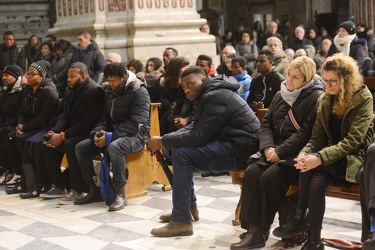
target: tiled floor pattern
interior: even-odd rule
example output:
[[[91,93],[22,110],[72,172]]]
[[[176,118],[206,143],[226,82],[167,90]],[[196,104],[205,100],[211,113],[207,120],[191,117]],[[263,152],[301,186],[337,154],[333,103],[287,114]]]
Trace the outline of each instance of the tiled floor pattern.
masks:
[[[181,249],[229,249],[230,244],[239,241],[238,237],[243,231],[240,227],[232,226],[232,221],[240,192],[240,187],[232,184],[229,176],[201,178],[199,171],[195,175],[195,184],[200,214],[200,220],[194,223],[194,235],[186,237],[158,238],[151,236],[149,232],[152,228],[164,226],[158,219],[161,214],[171,210],[171,191],[165,192],[161,190],[161,186],[156,184],[150,187],[146,196],[130,199],[126,208],[116,212],[107,212],[107,208],[104,203],[98,203],[80,206],[70,205],[57,205],[57,200],[45,200],[41,198],[22,200],[16,195],[5,195],[4,187],[0,187],[0,249],[45,250],[58,249],[101,249],[105,250],[128,249],[153,249],[158,250]],[[353,240],[359,240],[360,236],[361,214],[358,202],[333,198],[327,198],[327,206],[322,233],[324,237],[336,237]],[[279,240],[271,235],[264,249],[281,249]],[[277,217],[273,226],[277,227]],[[300,247],[294,247],[293,249],[300,249]]]

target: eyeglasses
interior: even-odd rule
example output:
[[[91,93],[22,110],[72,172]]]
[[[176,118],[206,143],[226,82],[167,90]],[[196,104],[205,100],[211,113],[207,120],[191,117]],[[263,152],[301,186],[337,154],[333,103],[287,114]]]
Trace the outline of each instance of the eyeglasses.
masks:
[[[324,84],[329,85],[332,87],[337,85],[337,84],[339,80],[331,80],[323,79]]]
[[[24,73],[24,76],[27,77],[34,77],[35,75],[39,75],[39,73]]]

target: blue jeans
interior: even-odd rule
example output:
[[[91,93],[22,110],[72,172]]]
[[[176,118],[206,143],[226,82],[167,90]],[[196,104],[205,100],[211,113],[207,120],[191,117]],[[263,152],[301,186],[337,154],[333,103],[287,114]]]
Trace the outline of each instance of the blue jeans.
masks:
[[[195,202],[194,186],[193,179],[193,169],[195,168],[207,171],[215,171],[219,172],[244,168],[247,166],[247,163],[241,161],[235,157],[217,140],[213,140],[204,145],[198,146],[189,146],[179,147],[172,150],[173,176],[173,189],[172,200],[173,204],[172,215],[172,220],[179,222],[191,222],[190,207],[194,207],[193,203]]]
[[[113,183],[115,188],[120,188],[124,186],[127,182],[125,176],[126,163],[124,157],[126,155],[140,151],[145,147],[141,140],[137,137],[122,137],[111,142],[108,149],[108,153],[110,157],[110,161],[112,166],[113,178]],[[94,145],[92,140],[88,139],[77,144],[75,149],[80,168],[84,179],[88,184],[93,185],[93,180],[92,178],[95,174],[93,166],[92,157],[100,154],[101,150]]]

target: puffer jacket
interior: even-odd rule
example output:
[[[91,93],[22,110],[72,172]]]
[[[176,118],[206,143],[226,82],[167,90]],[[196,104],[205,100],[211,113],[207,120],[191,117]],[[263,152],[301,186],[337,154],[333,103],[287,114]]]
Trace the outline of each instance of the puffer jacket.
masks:
[[[345,179],[350,182],[356,183],[356,176],[363,163],[365,154],[364,148],[368,145],[373,142],[374,127],[373,120],[373,105],[372,94],[365,85],[361,85],[361,87],[354,93],[349,106],[342,120],[342,124],[340,129],[341,133],[341,141],[335,143],[329,127],[330,118],[332,106],[332,97],[324,93],[318,100],[318,111],[311,138],[308,143],[301,151],[301,153],[319,153],[323,165],[326,166],[334,163],[346,157],[347,163]]]
[[[139,124],[150,125],[149,115],[150,105],[150,98],[146,88],[146,83],[138,78],[131,72],[127,70],[128,77],[122,84],[117,91],[113,91],[109,86],[105,88],[106,92],[105,102],[106,102],[104,115],[98,124],[91,133],[92,135],[101,130],[113,132],[112,137],[112,141],[113,141],[121,137],[132,137],[138,134],[138,128]]]
[[[86,47],[82,49],[80,48],[74,51],[70,62],[69,65],[76,62],[81,62],[85,64],[88,68],[89,70],[89,77],[97,83],[100,73],[102,73],[106,64],[104,58],[103,54],[99,51],[99,47],[95,41],[91,41]]]
[[[316,74],[313,80],[314,84],[309,87],[309,88],[302,90],[292,107],[287,103],[283,99],[280,92],[277,92],[261,125],[260,140],[260,151],[264,156],[264,149],[268,147],[273,147],[280,159],[293,159],[307,143],[310,138],[316,117],[317,111],[316,103],[318,98],[323,94],[323,83],[321,77]],[[291,110],[295,119],[300,127],[299,131],[294,126],[288,113],[289,110]]]
[[[26,132],[38,129],[42,129],[49,125],[51,119],[54,115],[57,109],[58,105],[58,94],[55,86],[49,78],[45,78],[38,88],[34,94],[31,85],[26,85],[22,102],[19,113],[18,124],[23,124],[23,131]]]
[[[201,88],[195,101],[196,108],[193,123],[175,132],[167,134],[162,137],[162,143],[165,148],[170,149],[182,146],[194,146],[203,145],[213,139],[218,139],[232,155],[245,162],[250,155],[258,151],[259,147],[259,137],[260,123],[256,116],[244,100],[236,94],[239,85],[234,78],[228,78],[222,75],[220,75],[215,78],[207,77]]]
[[[15,127],[17,126],[18,118],[18,111],[21,103],[22,97],[22,92],[23,86],[22,84],[23,76],[19,76],[15,84],[14,84],[12,88],[6,87],[4,87],[0,92],[0,127],[12,126]]]

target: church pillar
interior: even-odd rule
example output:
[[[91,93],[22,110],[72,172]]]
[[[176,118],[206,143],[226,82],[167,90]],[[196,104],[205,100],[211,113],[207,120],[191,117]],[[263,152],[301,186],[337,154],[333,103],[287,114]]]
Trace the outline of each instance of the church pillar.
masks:
[[[216,53],[214,36],[199,32],[199,26],[207,21],[205,19],[201,19],[196,10],[196,0],[56,0],[56,14],[57,20],[54,27],[48,31],[58,37],[64,37],[75,43],[76,32],[80,31],[87,30],[99,45],[101,51],[106,54],[113,52],[117,52],[123,57],[122,61],[127,61],[134,58],[140,60],[145,63],[149,57],[157,57],[161,58],[163,52],[166,47],[173,47],[177,49],[180,55],[187,56],[194,65],[196,57],[200,54],[205,54],[214,57]]]

